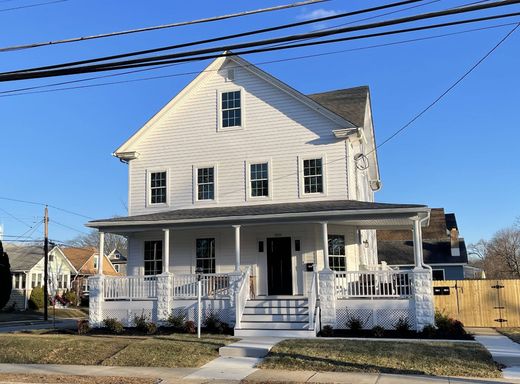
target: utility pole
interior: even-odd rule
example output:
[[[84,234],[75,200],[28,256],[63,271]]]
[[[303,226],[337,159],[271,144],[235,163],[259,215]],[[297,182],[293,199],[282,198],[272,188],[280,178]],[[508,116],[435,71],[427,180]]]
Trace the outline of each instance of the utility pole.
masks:
[[[48,322],[48,224],[49,220],[48,215],[48,208],[46,204],[44,212],[44,320]]]

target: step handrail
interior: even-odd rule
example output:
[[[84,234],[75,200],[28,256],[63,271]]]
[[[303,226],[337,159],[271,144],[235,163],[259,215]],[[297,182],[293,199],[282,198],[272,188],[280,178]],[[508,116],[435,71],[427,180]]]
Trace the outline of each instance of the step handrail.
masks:
[[[235,323],[235,328],[240,330],[241,326],[241,320],[246,304],[246,303],[250,296],[250,282],[251,268],[249,265],[242,275],[239,283],[240,285],[236,292],[235,301],[236,316]]]

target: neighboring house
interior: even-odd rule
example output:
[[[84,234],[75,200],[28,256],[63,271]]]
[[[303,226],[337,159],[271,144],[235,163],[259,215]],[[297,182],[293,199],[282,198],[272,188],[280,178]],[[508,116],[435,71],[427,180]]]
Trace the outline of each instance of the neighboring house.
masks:
[[[105,317],[116,317],[129,324],[135,314],[144,313],[161,323],[172,313],[181,313],[191,320],[195,318],[197,275],[202,279],[203,317],[212,312],[235,327],[235,335],[315,336],[323,324],[342,329],[350,316],[363,318],[365,329],[378,325],[391,328],[399,318],[407,318],[416,330],[433,322],[433,301],[430,272],[422,263],[422,251],[418,247],[415,271],[387,271],[377,260],[376,228],[413,228],[415,241],[420,242],[421,228],[428,225],[429,208],[423,205],[376,203],[373,195],[381,187],[368,86],[309,95],[304,95],[241,58],[234,56],[215,60],[113,154],[129,166],[129,216],[91,221],[87,225],[100,231],[100,250],[104,247],[104,232],[128,237],[128,277],[107,277],[102,265],[98,275],[90,278],[90,322],[98,327]]]
[[[459,280],[467,278],[481,278],[483,271],[468,265],[468,256],[465,241],[460,237],[455,214],[445,212],[443,208],[432,208],[430,215],[430,225],[422,231],[424,262],[432,268],[433,280]],[[378,254],[379,260],[386,262],[389,266],[401,269],[410,269],[414,267],[414,257],[412,235],[411,231],[395,230],[377,230]]]
[[[13,288],[10,300],[7,306],[14,305],[16,309],[28,309],[28,300],[34,287],[43,287],[44,283],[44,254],[42,246],[27,246],[8,244],[4,244],[4,250],[8,253],[10,262],[13,282]],[[72,265],[60,251],[58,247],[54,247],[49,253],[49,295],[60,294],[70,288],[70,284],[71,276],[75,274],[76,270]]]
[[[125,276],[127,275],[127,258],[125,254],[121,251],[117,249],[113,249],[107,256],[116,271],[117,272],[122,275]]]
[[[88,277],[96,275],[99,264],[99,253],[95,248],[89,247],[80,248],[70,247],[59,248],[74,267],[77,273],[72,278],[72,287],[79,296],[88,295],[89,291],[88,281]],[[112,276],[117,276],[119,274],[106,256],[104,256],[104,261],[103,266],[106,274]]]

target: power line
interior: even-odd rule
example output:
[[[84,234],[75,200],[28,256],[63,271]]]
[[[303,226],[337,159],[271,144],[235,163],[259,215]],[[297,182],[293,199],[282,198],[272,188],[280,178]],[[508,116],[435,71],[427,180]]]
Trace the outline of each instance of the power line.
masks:
[[[70,0],[53,0],[55,1],[51,1],[34,4],[27,5],[15,7],[10,8],[0,9],[0,12],[4,12],[22,9],[36,7],[42,6],[59,3],[65,2]]]
[[[44,203],[26,200],[17,199],[6,197],[0,197],[0,200],[3,200],[16,202],[35,205],[42,206],[47,206],[54,209],[67,213],[81,217],[92,220],[93,218],[70,210],[53,205]]]
[[[68,66],[86,64],[102,61],[112,60],[121,58],[141,55],[169,50],[182,48],[236,38],[243,37],[295,27],[320,22],[326,21],[338,18],[342,18],[364,13],[400,6],[406,4],[418,2],[423,0],[406,0],[398,2],[392,3],[370,8],[366,8],[358,10],[320,18],[275,26],[261,29],[257,29],[241,33],[226,35],[174,45],[167,46],[144,50],[130,52],[121,54],[107,56],[84,60],[77,61],[54,65],[45,66],[16,71],[11,71],[8,73],[15,73],[30,70],[41,70],[54,69]]]
[[[461,76],[434,100],[400,128],[369,152],[366,155],[370,154],[378,149],[387,143],[411,125],[416,121],[435,105],[450,92],[468,76],[481,64],[497,49],[520,27],[520,23],[518,23],[496,44]]]
[[[63,91],[129,83],[168,78],[198,74],[202,72],[215,72],[216,70],[193,71],[180,73],[169,74],[118,81],[108,82],[78,86],[66,87],[54,89],[38,91],[20,92],[27,89],[52,87],[53,86],[74,83],[94,79],[110,77],[136,72],[140,72],[144,70],[138,71],[130,71],[123,73],[113,74],[85,79],[64,82],[26,88],[14,89],[0,92],[0,97],[8,97],[44,93]],[[466,30],[418,38],[409,39],[392,42],[353,48],[299,56],[275,60],[266,61],[249,64],[250,66],[254,66],[278,63],[337,54],[385,47],[435,39],[445,37],[499,28],[518,24],[514,22],[470,29]],[[143,69],[146,70],[156,69],[156,67]],[[175,64],[161,66],[168,67]],[[11,93],[9,94],[2,94],[3,93]]]
[[[0,52],[28,49],[46,46],[63,44],[117,36],[151,31],[178,27],[196,24],[205,23],[228,19],[268,12],[281,10],[331,1],[329,0],[307,0],[300,2],[272,7],[240,12],[188,21],[179,22],[166,24],[155,26],[139,28],[127,30],[80,37],[50,41],[11,46],[0,48]],[[63,2],[68,0],[59,0]]]
[[[32,228],[32,226],[31,225],[27,223],[23,220],[22,219],[15,216],[6,210],[0,207],[1,212],[2,211],[12,218],[26,226],[30,228]]]
[[[62,227],[78,232],[84,234],[88,234],[87,232],[83,231],[68,225],[64,224],[61,223],[53,219],[54,220],[50,220],[51,225],[52,224],[56,224]]]
[[[399,33],[403,33],[489,20],[520,15],[519,12],[450,22],[433,25],[362,35],[311,42],[294,44],[289,46],[252,49],[238,52],[227,52],[202,56],[192,56],[206,53],[219,52],[223,50],[245,48],[252,48],[268,44],[287,41],[292,41],[307,37],[320,37],[355,31],[395,25],[403,23],[486,9],[520,3],[520,0],[504,0],[490,4],[483,4],[422,14],[375,23],[337,29],[276,38],[237,44],[229,46],[203,49],[195,51],[186,52],[108,63],[97,65],[76,67],[45,71],[28,70],[24,72],[19,71],[0,74],[0,81],[6,81],[47,77],[123,69],[191,61],[197,61],[224,56],[262,52],[330,43],[373,37],[385,36]]]

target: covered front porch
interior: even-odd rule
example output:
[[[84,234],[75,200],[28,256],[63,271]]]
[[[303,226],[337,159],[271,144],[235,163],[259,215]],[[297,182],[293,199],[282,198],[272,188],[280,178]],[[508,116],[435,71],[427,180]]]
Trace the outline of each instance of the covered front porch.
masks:
[[[203,317],[213,313],[237,329],[251,327],[248,315],[243,323],[244,312],[253,300],[265,307],[274,300],[292,305],[291,298],[306,308],[304,329],[316,333],[323,324],[344,329],[344,319],[349,316],[371,317],[365,324],[382,324],[388,327],[392,321],[380,317],[383,312],[394,312],[409,318],[414,327],[421,328],[424,321],[417,315],[418,293],[422,303],[425,295],[419,292],[419,286],[431,297],[431,273],[422,263],[421,226],[427,224],[429,209],[421,206],[372,205],[362,210],[338,204],[309,211],[307,202],[302,208],[283,213],[225,216],[218,212],[208,220],[208,212],[217,208],[199,209],[202,218],[195,219],[179,218],[189,210],[177,211],[177,217],[166,220],[152,220],[148,215],[120,220],[89,223],[100,230],[100,249],[104,248],[104,232],[124,234],[129,240],[128,271],[130,276],[104,277],[101,263],[97,275],[90,279],[91,324],[99,326],[104,318],[115,317],[129,324],[135,314],[146,313],[153,321],[163,322],[172,314],[182,314],[187,319],[196,320],[199,279]],[[411,229],[414,233],[416,268],[411,271],[397,271],[378,263],[375,230],[379,228]],[[276,318],[291,321],[289,316]]]

